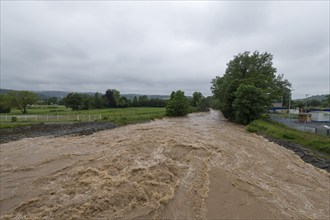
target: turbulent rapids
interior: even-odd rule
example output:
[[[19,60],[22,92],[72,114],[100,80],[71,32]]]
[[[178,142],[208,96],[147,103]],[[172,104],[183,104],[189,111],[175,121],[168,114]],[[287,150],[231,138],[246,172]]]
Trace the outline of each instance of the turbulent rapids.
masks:
[[[1,219],[98,219],[241,219],[281,219],[285,218],[304,219],[329,219],[330,195],[330,174],[304,162],[292,152],[259,136],[247,133],[243,127],[226,122],[218,111],[207,113],[192,114],[184,118],[169,118],[97,132],[86,136],[72,136],[28,138],[1,144],[0,174],[1,178]]]

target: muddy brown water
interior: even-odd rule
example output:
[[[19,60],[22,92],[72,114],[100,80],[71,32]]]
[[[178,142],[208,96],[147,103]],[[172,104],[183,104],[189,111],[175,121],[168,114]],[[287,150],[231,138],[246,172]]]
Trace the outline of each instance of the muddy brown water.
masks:
[[[1,144],[0,166],[1,188],[1,219],[178,219],[282,219],[286,218],[301,219],[329,219],[330,193],[330,175],[325,171],[304,162],[291,151],[254,134],[247,133],[243,127],[226,122],[218,111],[208,113],[196,113],[184,118],[168,118],[147,123],[126,126],[110,130],[100,131],[88,136],[73,136],[28,138]]]

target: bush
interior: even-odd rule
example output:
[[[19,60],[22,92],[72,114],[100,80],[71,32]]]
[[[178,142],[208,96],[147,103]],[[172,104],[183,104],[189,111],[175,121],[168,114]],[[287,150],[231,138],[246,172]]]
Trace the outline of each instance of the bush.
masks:
[[[251,133],[254,133],[258,131],[258,129],[254,127],[250,126],[247,126],[246,130]]]
[[[10,113],[11,109],[9,107],[5,107],[0,105],[0,113]]]
[[[17,117],[13,116],[11,118],[11,122],[16,122],[17,121]]]
[[[192,113],[198,112],[197,107],[195,107],[189,106],[189,114]]]
[[[196,106],[198,111],[201,112],[206,112],[210,111],[210,108],[208,107],[208,103],[206,98],[205,97],[201,97],[203,98],[200,98],[199,103],[198,101]]]
[[[260,118],[262,112],[266,110],[265,106],[267,105],[267,100],[261,90],[252,85],[247,85],[243,84],[238,87],[238,88],[236,92],[235,91],[236,98],[233,103],[233,109],[235,113],[235,121],[238,123],[247,125],[248,124],[254,120]]]
[[[176,92],[172,92],[170,99],[167,104],[166,107],[166,115],[169,116],[184,116],[188,114],[189,112],[189,102],[183,91],[179,90]]]
[[[11,108],[10,107],[8,104],[8,98],[6,96],[2,94],[1,96],[0,94],[0,113],[10,113]]]

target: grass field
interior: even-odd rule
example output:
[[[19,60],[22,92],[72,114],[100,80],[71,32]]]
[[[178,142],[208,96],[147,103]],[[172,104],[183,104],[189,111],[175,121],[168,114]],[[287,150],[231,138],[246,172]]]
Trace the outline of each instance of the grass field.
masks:
[[[252,122],[247,126],[247,131],[269,136],[276,139],[283,140],[295,143],[309,148],[313,150],[324,152],[330,155],[330,137],[325,136],[321,136],[309,133],[296,130],[288,127],[280,123],[268,121],[269,120],[256,120]]]
[[[165,116],[165,108],[152,108],[148,107],[130,108],[101,109],[88,110],[76,111],[72,111],[68,109],[63,106],[40,106],[36,107],[32,107],[28,109],[28,114],[24,115],[17,110],[14,109],[10,114],[0,114],[1,123],[0,128],[4,128],[20,126],[29,125],[37,123],[50,122],[67,122],[90,121],[99,121],[99,120],[112,122],[118,126],[128,124],[141,122],[161,118]]]

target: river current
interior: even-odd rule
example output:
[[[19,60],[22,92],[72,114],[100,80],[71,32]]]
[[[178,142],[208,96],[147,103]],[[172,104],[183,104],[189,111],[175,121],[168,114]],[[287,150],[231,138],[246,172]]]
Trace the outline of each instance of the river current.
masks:
[[[227,122],[218,111],[212,110],[208,113],[195,113],[183,118],[167,118],[146,123],[120,127],[115,129],[102,131],[86,136],[41,137],[24,139],[1,144],[0,159],[1,194],[0,205],[1,219],[99,219],[275,219],[291,218],[298,219],[330,219],[330,175],[325,171],[304,162],[291,151],[254,134],[247,133],[244,127]]]

